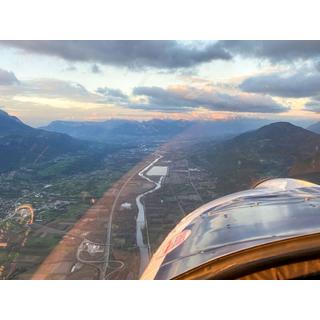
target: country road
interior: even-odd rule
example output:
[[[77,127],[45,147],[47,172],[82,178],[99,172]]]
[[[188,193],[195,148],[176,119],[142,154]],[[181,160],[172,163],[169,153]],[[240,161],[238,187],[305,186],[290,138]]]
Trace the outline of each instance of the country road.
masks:
[[[146,246],[143,241],[142,230],[145,226],[145,221],[144,208],[140,200],[143,196],[152,192],[160,188],[162,179],[157,183],[146,177],[142,174],[146,171],[162,158],[162,156],[160,156],[138,172],[134,172],[124,183],[120,189],[113,203],[111,210],[107,228],[107,233],[105,247],[106,248],[105,253],[103,266],[102,266],[100,275],[100,279],[105,279],[107,274],[107,270],[109,266],[110,260],[110,250],[112,243],[111,239],[112,231],[112,224],[114,212],[121,194],[126,187],[129,183],[137,174],[141,177],[154,184],[156,184],[155,188],[152,189],[137,196],[136,201],[138,207],[137,228],[137,245],[139,246],[140,254],[140,274],[141,274],[149,260],[150,253],[149,252],[149,244]]]
[[[120,189],[115,199],[114,200],[111,210],[107,228],[107,233],[105,246],[106,246],[104,261],[100,275],[100,279],[103,280],[105,279],[107,270],[109,266],[110,254],[111,241],[112,225],[113,215],[120,196],[122,192],[127,186],[130,181],[136,176],[137,172],[134,172],[125,182]]]

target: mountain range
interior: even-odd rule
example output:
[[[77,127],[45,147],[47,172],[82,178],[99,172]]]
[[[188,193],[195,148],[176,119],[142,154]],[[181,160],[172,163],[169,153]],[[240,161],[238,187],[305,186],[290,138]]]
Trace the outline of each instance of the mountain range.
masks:
[[[187,128],[188,122],[184,121],[154,120],[141,122],[137,121],[114,119],[100,122],[87,121],[85,122],[63,121],[53,121],[47,126],[40,128],[47,131],[64,133],[76,138],[93,141],[108,142],[115,142],[118,140],[131,139],[135,140],[138,137],[149,137],[153,136],[157,137],[164,136],[172,136],[177,134]]]
[[[147,140],[164,139],[168,139],[182,133],[187,137],[197,138],[206,137],[213,137],[229,135],[234,135],[261,127],[261,126],[270,122],[265,120],[257,119],[235,119],[223,121],[196,121],[174,120],[161,120],[157,119],[145,121],[136,121],[128,120],[112,119],[107,121],[97,122],[53,121],[47,126],[40,128],[49,131],[64,133],[76,138],[85,140],[105,142],[128,141],[139,141],[143,142]]]

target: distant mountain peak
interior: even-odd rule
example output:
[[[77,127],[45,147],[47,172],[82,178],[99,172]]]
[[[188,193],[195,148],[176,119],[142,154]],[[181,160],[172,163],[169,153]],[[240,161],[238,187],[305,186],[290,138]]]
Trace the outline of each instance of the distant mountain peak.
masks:
[[[264,126],[258,129],[253,131],[247,132],[237,137],[239,138],[250,137],[259,139],[264,138],[268,138],[276,140],[278,139],[282,140],[285,139],[289,139],[295,137],[309,137],[318,136],[315,133],[301,127],[294,125],[289,122],[276,122]]]
[[[0,117],[3,118],[9,118],[21,123],[22,123],[22,121],[16,117],[14,116],[9,115],[7,112],[1,109],[0,110]]]
[[[9,115],[8,113],[1,109],[0,110],[0,136],[4,136],[14,134],[20,134],[28,132],[31,132],[35,130],[29,126],[23,123],[21,120],[14,116]]]
[[[278,129],[293,129],[297,128],[299,129],[303,129],[303,128],[296,126],[289,122],[284,122],[285,121],[281,122],[275,122],[264,126],[258,129],[258,130],[273,129],[271,130]]]

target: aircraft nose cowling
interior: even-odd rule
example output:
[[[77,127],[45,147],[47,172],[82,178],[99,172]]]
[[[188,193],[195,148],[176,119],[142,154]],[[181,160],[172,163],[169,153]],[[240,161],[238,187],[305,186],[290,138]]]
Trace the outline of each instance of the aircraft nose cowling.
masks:
[[[205,263],[226,255],[263,244],[275,242],[284,239],[297,236],[320,232],[320,217],[319,213],[320,203],[320,186],[306,181],[293,179],[273,179],[262,182],[252,189],[232,194],[212,201],[204,205],[187,215],[169,234],[153,256],[149,264],[140,279],[171,279]]]

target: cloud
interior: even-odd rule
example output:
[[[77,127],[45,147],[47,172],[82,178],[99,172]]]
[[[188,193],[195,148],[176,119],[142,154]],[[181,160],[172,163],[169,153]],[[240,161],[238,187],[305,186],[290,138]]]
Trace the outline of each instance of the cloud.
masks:
[[[247,92],[256,93],[260,93],[269,94],[274,96],[298,98],[314,96],[315,95],[320,94],[320,72],[308,72],[305,70],[301,70],[295,73],[287,74],[283,74],[275,73],[255,76],[245,79],[239,86],[240,89]]]
[[[92,96],[92,94],[82,85],[78,83],[60,80],[52,79],[38,79],[36,80],[32,80],[22,83],[22,87],[19,93],[25,95],[33,95],[42,97],[53,98],[71,98],[77,100],[81,100]]]
[[[320,41],[302,40],[299,41],[295,40],[250,41],[239,40],[235,41],[219,41],[216,46],[228,52],[233,56],[238,55],[246,57],[267,59],[274,63],[279,62],[291,62],[294,60],[305,60],[314,58],[320,56]]]
[[[315,41],[303,40],[299,41],[291,40],[267,41],[246,41],[248,40],[207,42],[197,41],[187,43],[179,41],[150,41],[146,40],[130,41],[123,40],[119,41],[101,41],[97,40],[93,41],[73,40],[58,41],[54,40],[38,41],[14,41],[2,40],[0,43],[3,46],[13,47],[26,52],[46,55],[58,57],[71,62],[78,62],[76,61],[98,63],[120,67],[134,68],[145,68],[149,67],[161,69],[166,69],[191,68],[203,63],[210,62],[216,60],[230,60],[237,55],[248,58],[267,59],[273,63],[282,62],[292,62],[296,60],[304,60],[320,58],[320,41]]]
[[[13,72],[0,69],[0,86],[8,86],[16,84],[19,84],[19,80],[18,80]]]
[[[102,72],[102,71],[98,65],[97,64],[93,64],[91,68],[91,72],[95,74],[101,74]]]
[[[101,100],[101,96],[98,95],[89,91],[82,85],[76,82],[65,81],[61,80],[46,78],[41,79],[37,79],[25,81],[20,81],[18,86],[0,86],[0,95],[4,97],[9,97],[13,98],[18,96],[21,97],[43,98],[52,99],[72,100],[82,102],[93,102]]]
[[[104,96],[109,97],[117,98],[126,99],[129,97],[120,90],[121,89],[114,89],[106,87],[100,87],[95,91],[98,93]]]
[[[319,101],[311,100],[311,101],[305,104],[304,108],[305,110],[317,113],[320,113],[320,103]]]
[[[102,104],[115,104],[119,106],[127,106],[127,105],[129,101],[129,96],[124,93],[119,89],[114,89],[106,87],[98,87],[95,92],[98,94],[103,96],[103,99],[100,99],[98,102]]]
[[[178,86],[165,89],[158,87],[136,87],[133,91],[133,95],[148,98],[140,103],[133,103],[129,104],[129,107],[147,110],[152,110],[172,112],[182,112],[189,111],[196,108],[203,108],[218,111],[265,113],[279,113],[288,111],[289,109],[273,100],[271,97],[263,95],[238,93],[240,94],[233,94],[223,93],[216,91],[212,88],[200,88],[188,86]]]
[[[176,41],[68,41],[1,41],[2,45],[18,48],[26,52],[49,55],[59,57],[69,61],[97,62],[102,64],[132,68],[150,67],[164,69],[172,69],[190,67],[215,60],[230,60],[231,56],[223,47],[217,46],[215,42],[209,42],[201,46],[186,44]]]
[[[15,99],[50,99],[63,100],[67,103],[73,103],[71,102],[82,103],[103,104],[108,105],[112,104],[120,106],[128,103],[128,96],[120,90],[106,87],[100,87],[94,92],[89,91],[80,83],[49,78],[41,78],[32,80],[20,81],[18,86],[0,86],[0,97]]]
[[[310,99],[304,106],[304,110],[313,112],[318,113],[320,113],[320,94],[319,96],[315,96]]]

